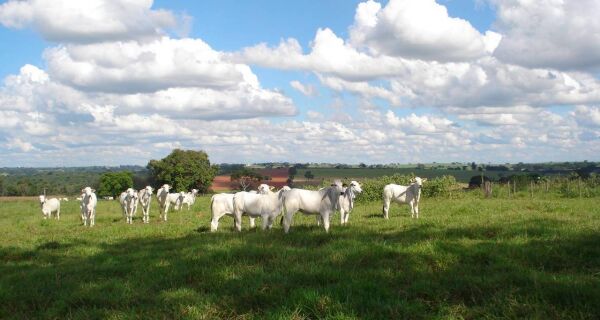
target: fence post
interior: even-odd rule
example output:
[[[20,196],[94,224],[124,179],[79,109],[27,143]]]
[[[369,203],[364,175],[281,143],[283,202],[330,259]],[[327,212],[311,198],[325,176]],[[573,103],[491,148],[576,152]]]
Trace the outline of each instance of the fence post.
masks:
[[[530,181],[530,191],[531,197],[533,200],[533,181]]]
[[[508,196],[509,199],[511,197],[510,188],[511,188],[510,179],[507,184]]]

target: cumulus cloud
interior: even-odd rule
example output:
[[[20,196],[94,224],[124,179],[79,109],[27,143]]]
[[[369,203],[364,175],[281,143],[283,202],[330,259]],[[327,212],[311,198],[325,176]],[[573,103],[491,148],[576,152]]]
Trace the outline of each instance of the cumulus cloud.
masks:
[[[84,43],[135,39],[139,40],[151,38],[164,34],[164,29],[176,27],[179,19],[171,11],[151,9],[153,0],[90,0],[82,1],[60,0],[10,0],[0,5],[0,24],[10,28],[19,28],[31,27],[39,33],[46,39],[50,41]]]
[[[497,20],[495,24],[503,36],[497,49],[494,54],[500,59],[507,62],[535,68],[552,68],[566,70],[584,70],[600,68],[600,21],[598,17],[600,13],[600,2],[593,0],[567,1],[557,0],[532,1],[520,0],[499,1],[492,0],[497,9]]]
[[[350,33],[351,42],[358,47],[365,47],[375,55],[385,55],[428,60],[447,61],[459,61],[472,60],[493,52],[501,38],[499,34],[488,30],[484,35],[480,33],[466,20],[449,16],[446,8],[432,0],[413,1],[409,0],[391,0],[383,9],[380,3],[370,0],[358,5],[353,26]]]
[[[304,95],[310,97],[314,97],[318,95],[318,89],[313,85],[308,84],[306,85],[296,80],[290,82],[291,87],[295,89]]]

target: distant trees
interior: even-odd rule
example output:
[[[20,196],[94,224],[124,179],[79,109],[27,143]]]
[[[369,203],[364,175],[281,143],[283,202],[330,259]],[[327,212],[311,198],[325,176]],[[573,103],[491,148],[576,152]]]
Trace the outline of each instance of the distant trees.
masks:
[[[126,171],[120,172],[108,172],[101,175],[99,184],[97,192],[98,196],[102,197],[111,196],[116,198],[119,194],[127,189],[133,187],[133,173]]]
[[[310,180],[314,178],[314,174],[311,174],[313,173],[309,170],[305,172],[304,177],[308,180]]]
[[[241,190],[247,190],[247,188],[251,186],[253,182],[257,182],[261,181],[264,177],[259,173],[253,170],[246,168],[241,168],[231,174],[230,178],[232,182],[237,182]]]
[[[187,150],[175,149],[166,157],[160,160],[150,160],[147,167],[150,171],[153,178],[157,185],[168,184],[172,186],[173,190],[180,191],[184,190],[197,189],[202,193],[206,192],[211,185],[214,178],[218,170],[218,166],[210,164],[209,158],[206,152],[202,151]]]
[[[472,162],[471,165],[471,170],[475,171],[477,168],[477,166],[475,162]]]

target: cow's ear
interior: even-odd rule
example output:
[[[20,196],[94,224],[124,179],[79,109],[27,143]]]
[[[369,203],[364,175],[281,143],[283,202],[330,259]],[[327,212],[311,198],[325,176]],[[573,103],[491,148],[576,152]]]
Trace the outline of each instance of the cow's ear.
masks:
[[[271,187],[268,189],[273,190],[276,188],[274,186],[269,186]]]
[[[427,180],[427,178],[423,178],[422,181],[422,182],[426,182]]]
[[[91,190],[94,194],[96,191],[95,189],[91,189]]]

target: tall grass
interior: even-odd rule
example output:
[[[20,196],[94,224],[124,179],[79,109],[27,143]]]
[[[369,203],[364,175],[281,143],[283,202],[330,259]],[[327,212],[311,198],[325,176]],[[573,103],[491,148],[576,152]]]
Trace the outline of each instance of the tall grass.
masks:
[[[55,318],[276,319],[308,319],[325,318],[348,319],[449,318],[579,318],[596,319],[600,312],[600,209],[597,199],[531,199],[527,197],[508,199],[486,199],[466,194],[464,199],[424,198],[421,204],[421,219],[410,219],[407,207],[392,206],[389,220],[381,219],[381,202],[358,204],[351,215],[349,226],[341,227],[336,215],[330,234],[315,226],[314,218],[297,215],[291,233],[286,236],[278,225],[271,232],[249,231],[245,220],[243,233],[232,232],[232,218],[224,216],[219,233],[209,233],[208,197],[199,197],[192,210],[170,213],[168,223],[158,222],[155,202],[152,209],[151,224],[143,225],[139,215],[132,225],[126,225],[116,202],[100,201],[95,228],[85,228],[80,225],[77,202],[64,203],[60,221],[42,219],[38,204],[33,201],[0,201],[0,318]]]

